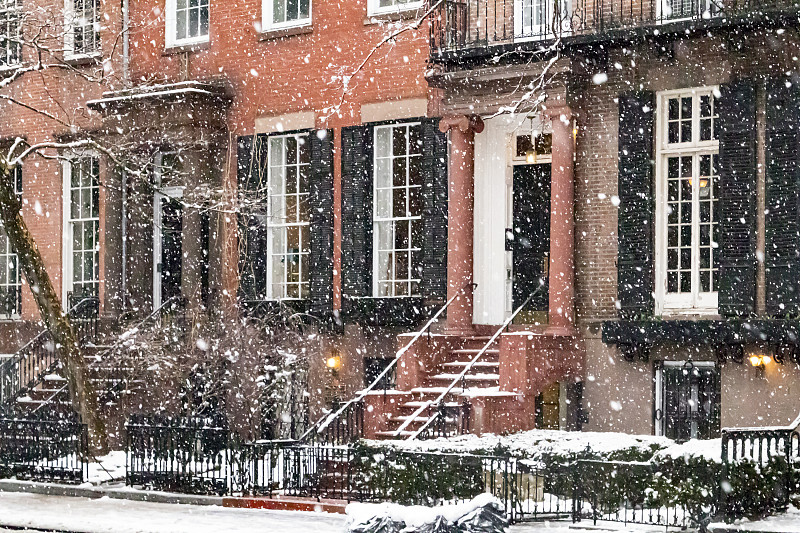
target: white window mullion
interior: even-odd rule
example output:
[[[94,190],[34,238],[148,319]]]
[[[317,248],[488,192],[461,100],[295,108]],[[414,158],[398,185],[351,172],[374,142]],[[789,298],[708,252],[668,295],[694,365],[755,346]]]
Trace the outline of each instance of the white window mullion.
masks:
[[[700,257],[699,250],[700,232],[699,215],[699,158],[697,154],[692,155],[692,235],[691,244],[691,268],[692,288],[691,295],[692,299],[691,303],[692,307],[697,307],[699,299],[700,279],[699,271]]]

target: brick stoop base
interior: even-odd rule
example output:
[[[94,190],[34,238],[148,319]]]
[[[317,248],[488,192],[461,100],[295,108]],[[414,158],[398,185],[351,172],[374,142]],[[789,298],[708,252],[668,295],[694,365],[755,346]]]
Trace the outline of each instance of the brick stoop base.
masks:
[[[321,512],[344,514],[348,502],[344,500],[324,499],[291,497],[283,497],[277,496],[272,498],[262,497],[223,497],[223,507],[257,509],[300,511]]]

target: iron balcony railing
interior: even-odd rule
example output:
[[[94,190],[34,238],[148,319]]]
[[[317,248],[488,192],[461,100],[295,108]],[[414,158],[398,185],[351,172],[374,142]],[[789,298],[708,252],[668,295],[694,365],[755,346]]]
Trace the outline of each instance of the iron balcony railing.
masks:
[[[465,51],[525,43],[530,48],[546,47],[559,40],[566,41],[589,36],[613,36],[614,32],[643,28],[660,29],[660,33],[665,33],[671,25],[684,29],[686,24],[703,25],[726,24],[774,19],[778,16],[799,13],[800,5],[796,0],[508,0],[440,0],[431,14],[430,25],[431,54],[434,60],[448,52]]]

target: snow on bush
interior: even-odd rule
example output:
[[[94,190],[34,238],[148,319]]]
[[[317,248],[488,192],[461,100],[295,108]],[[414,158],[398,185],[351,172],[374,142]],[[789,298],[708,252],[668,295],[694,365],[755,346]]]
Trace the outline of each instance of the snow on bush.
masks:
[[[465,503],[435,507],[415,506],[406,506],[389,503],[376,504],[352,503],[347,506],[346,511],[348,518],[348,532],[353,533],[497,533],[506,531],[507,524],[499,501],[488,493],[484,493]]]

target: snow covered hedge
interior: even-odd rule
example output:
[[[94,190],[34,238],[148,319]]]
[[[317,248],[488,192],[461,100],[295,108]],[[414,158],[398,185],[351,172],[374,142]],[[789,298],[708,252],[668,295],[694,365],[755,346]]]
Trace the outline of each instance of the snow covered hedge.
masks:
[[[695,523],[706,522],[712,514],[722,511],[730,517],[753,516],[763,512],[765,502],[776,498],[785,490],[787,466],[780,458],[765,464],[742,461],[727,467],[727,480],[722,479],[726,473],[721,460],[721,439],[677,443],[664,437],[640,436],[616,433],[568,432],[544,430],[533,430],[506,436],[484,436],[466,435],[454,438],[423,441],[362,441],[358,448],[368,464],[372,463],[376,473],[391,471],[396,480],[393,484],[393,501],[411,503],[447,501],[449,496],[468,497],[486,483],[485,466],[478,461],[453,462],[451,468],[441,468],[448,461],[434,458],[441,454],[513,457],[539,471],[551,473],[545,482],[545,492],[571,494],[574,474],[563,474],[564,470],[578,466],[577,473],[583,493],[597,498],[597,506],[610,509],[624,501],[629,505],[651,509],[679,509],[691,516]],[[412,460],[425,462],[427,454],[431,454],[430,464],[403,465],[403,452],[426,452]],[[430,474],[418,476],[420,471]]]

